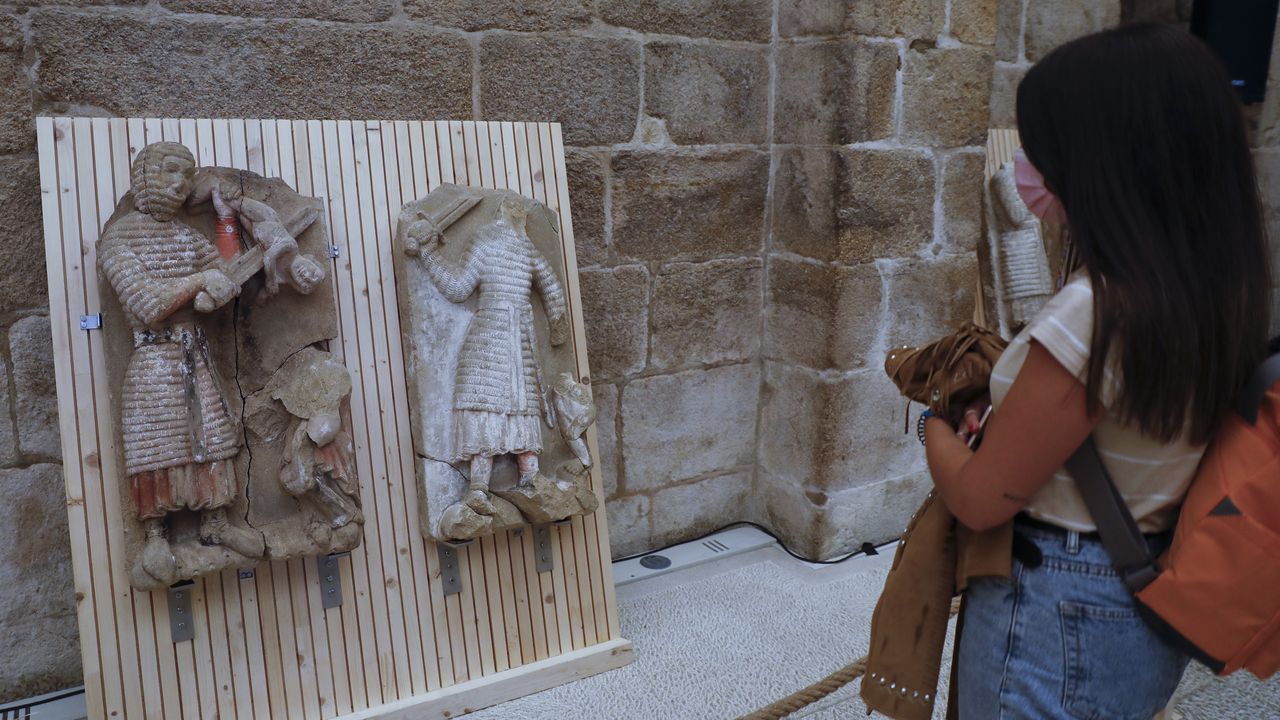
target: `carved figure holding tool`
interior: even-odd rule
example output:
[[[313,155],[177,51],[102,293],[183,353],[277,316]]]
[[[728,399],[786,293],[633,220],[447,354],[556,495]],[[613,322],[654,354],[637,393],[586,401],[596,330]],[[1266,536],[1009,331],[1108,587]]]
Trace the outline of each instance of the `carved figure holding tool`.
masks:
[[[125,461],[134,508],[145,532],[145,544],[134,572],[136,585],[165,585],[175,580],[176,560],[166,536],[165,517],[174,511],[189,510],[201,513],[199,538],[205,545],[219,545],[250,559],[264,555],[262,535],[228,522],[227,509],[238,492],[232,460],[240,450],[240,436],[212,365],[210,349],[197,315],[220,309],[238,295],[241,287],[229,274],[230,267],[214,242],[176,217],[191,192],[196,168],[194,158],[185,145],[158,142],[142,148],[131,167],[132,208],[107,226],[98,244],[98,267],[117,294],[133,332],[133,349],[123,381],[121,418]]]
[[[534,291],[540,295],[549,323],[550,345],[559,346],[567,342],[569,330],[564,291],[558,277],[526,233],[525,225],[529,210],[526,200],[513,197],[503,199],[497,221],[485,227],[457,266],[439,252],[444,236],[435,223],[425,219],[411,223],[405,231],[405,253],[418,258],[429,279],[450,302],[461,303],[478,292],[478,301],[458,357],[453,400],[454,461],[470,464],[470,482],[463,502],[477,514],[492,515],[495,511],[488,489],[495,456],[516,454],[521,485],[531,484],[539,473],[539,455],[543,448],[541,422],[556,428],[554,409],[537,360],[532,301]]]

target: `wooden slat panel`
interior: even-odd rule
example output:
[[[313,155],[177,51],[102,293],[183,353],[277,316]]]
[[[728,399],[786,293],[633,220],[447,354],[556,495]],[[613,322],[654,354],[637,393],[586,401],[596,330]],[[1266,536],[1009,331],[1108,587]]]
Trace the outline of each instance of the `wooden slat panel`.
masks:
[[[415,603],[399,585],[406,582],[411,593],[415,585],[409,554],[409,536],[414,530],[409,519],[413,512],[406,507],[404,448],[412,446],[408,439],[407,401],[402,424],[399,399],[405,398],[403,379],[397,391],[392,357],[400,368],[398,377],[403,378],[402,355],[397,322],[392,323],[387,314],[387,308],[396,308],[393,261],[387,240],[395,233],[391,218],[398,216],[398,206],[393,214],[387,205],[393,191],[398,197],[398,173],[389,173],[384,149],[391,138],[384,138],[380,122],[362,123],[356,134],[367,143],[370,218],[372,233],[366,233],[362,244],[370,290],[368,300],[377,370],[379,413],[386,478],[386,500],[390,515],[379,519],[389,522],[390,544],[384,550],[383,562],[389,575],[387,586],[394,617],[400,617],[401,650],[397,656],[397,675],[403,694],[425,692],[425,667]],[[407,433],[401,438],[401,426]]]
[[[383,704],[376,637],[369,629],[375,628],[374,615],[376,605],[367,567],[370,550],[369,525],[376,523],[370,488],[362,481],[361,492],[366,524],[366,539],[343,564],[344,588],[352,587],[353,603],[343,605],[343,630],[349,652],[349,676],[352,681],[352,707],[357,710]],[[351,238],[359,238],[359,231],[353,232],[348,213],[348,199],[347,180],[349,174],[343,166],[340,137],[349,138],[349,131],[343,134],[334,120],[308,126],[314,146],[320,148],[326,180],[331,237],[341,250],[333,265],[339,315],[339,341],[340,353],[349,369],[357,368],[359,341],[355,328],[354,302],[351,281]],[[361,376],[353,371],[353,398],[350,406],[358,476],[364,479],[369,473],[367,424],[364,404],[358,398]]]
[[[55,138],[64,138],[69,123],[59,121],[56,128],[53,118],[37,118],[37,127],[43,219],[46,237],[46,257],[54,370],[58,391],[58,415],[62,440],[64,484],[73,552],[73,581],[77,597],[78,623],[86,688],[86,704],[89,712],[105,714],[106,703],[100,634],[112,629],[100,621],[96,609],[97,598],[93,560],[85,555],[91,551],[82,475],[79,464],[78,437],[73,374],[69,350],[72,312],[66,296],[66,262],[63,250],[64,238],[61,207],[63,194]]]
[[[553,529],[554,571],[536,573],[531,534],[512,530],[470,545],[459,554],[463,593],[443,596],[435,547],[417,532],[418,492],[410,434],[392,244],[399,207],[445,182],[510,189],[548,204],[558,215],[567,250],[563,266],[581,375],[587,371],[559,127],[544,124],[155,119],[42,119],[37,123],[65,478],[73,545],[88,708],[93,718],[331,718],[406,700],[465,681],[500,678],[510,669],[617,638],[603,512]],[[351,419],[367,523],[364,544],[339,564],[347,602],[327,612],[320,606],[318,573],[311,558],[261,563],[242,579],[233,568],[197,581],[191,589],[197,633],[194,642],[171,643],[166,594],[135,592],[129,587],[121,519],[122,483],[116,463],[99,461],[120,452],[110,411],[102,334],[78,331],[78,315],[97,311],[96,238],[129,183],[129,164],[137,149],[161,139],[185,143],[203,165],[238,167],[275,177],[324,202],[326,224],[341,253],[332,265],[340,330],[332,346],[353,372]],[[599,496],[602,483],[593,471],[592,488]]]
[[[604,510],[604,490],[600,466],[596,465],[591,472],[592,488],[596,495],[601,509],[589,518],[575,518],[575,523],[581,522],[587,529],[586,550],[591,573],[590,580],[597,626],[597,641],[602,642],[621,637],[616,611],[616,603],[608,541],[607,514]],[[565,249],[565,273],[574,347],[585,347],[585,330],[570,208],[561,127],[554,123],[550,129],[563,241]],[[598,427],[594,424],[588,429],[587,439],[592,457],[600,457],[598,442]],[[578,352],[578,374],[585,379],[591,377],[586,352]]]
[[[326,154],[330,156],[331,188],[341,200],[343,262],[339,263],[337,276],[343,333],[345,362],[353,378],[352,408],[358,471],[366,520],[364,540],[353,563],[358,589],[366,604],[360,641],[364,658],[368,707],[379,705],[396,696],[391,688],[393,670],[390,666],[391,643],[384,581],[382,576],[380,519],[382,511],[376,499],[375,486],[384,481],[374,475],[373,464],[374,442],[370,435],[376,423],[376,407],[371,410],[369,400],[374,397],[371,360],[362,356],[369,330],[357,305],[357,298],[362,294],[356,283],[356,276],[363,276],[363,267],[357,269],[362,235],[359,198],[356,182],[356,165],[351,122],[340,121],[335,124],[325,123]]]
[[[423,658],[427,690],[442,688],[440,668],[441,663],[435,638],[433,603],[425,559],[428,549],[417,527],[419,499],[407,403],[397,402],[394,409],[398,432],[397,448],[399,452],[399,483],[407,516],[407,552],[400,552],[402,562],[407,562],[412,583],[403,590],[411,594],[412,609],[408,612],[414,623],[411,636]],[[408,122],[398,121],[393,123],[383,123],[384,157],[395,158],[395,195],[388,195],[389,224],[393,233],[398,220],[398,207],[426,194],[425,187],[420,190],[419,177],[415,174],[413,137],[417,139],[417,157],[421,158],[421,130],[412,131]],[[392,378],[402,377],[406,371],[400,321],[398,312],[389,332],[393,347],[389,349]],[[384,260],[383,272],[394,288],[396,280],[392,258],[393,249],[389,249]],[[398,290],[389,290],[389,300],[398,304]],[[407,396],[407,388],[396,388],[403,391],[401,397]],[[421,185],[425,186],[425,174],[421,174]],[[393,170],[388,166],[389,184]]]

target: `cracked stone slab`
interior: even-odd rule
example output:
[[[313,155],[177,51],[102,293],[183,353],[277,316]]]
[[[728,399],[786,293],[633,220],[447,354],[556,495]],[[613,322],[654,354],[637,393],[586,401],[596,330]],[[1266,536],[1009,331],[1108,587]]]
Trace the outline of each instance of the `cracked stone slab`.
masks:
[[[160,186],[160,176],[149,175],[121,198],[99,241],[99,276],[108,385],[120,436],[118,456],[101,460],[116,464],[124,519],[125,557],[134,587],[146,589],[260,561],[350,550],[361,542],[363,520],[354,460],[350,460],[349,377],[345,386],[334,378],[347,372],[324,348],[337,336],[336,298],[327,275],[332,271],[321,200],[300,195],[281,180],[234,169],[205,167],[191,170],[187,185],[175,191],[187,200],[172,209],[172,223],[134,189]],[[152,500],[133,496],[139,451],[129,461],[127,432],[141,433],[148,411],[134,399],[138,388],[147,388],[147,403],[160,403],[188,432],[169,433],[162,441],[190,454],[154,461],[158,473],[220,460],[231,466],[230,488],[213,494],[227,503],[225,525],[211,520],[209,510],[175,494],[182,485],[157,479],[156,499],[172,559],[172,577],[142,562],[147,536],[138,505]],[[138,287],[164,300],[174,291],[177,310],[152,314],[137,298]],[[216,271],[238,294],[220,305],[213,301],[208,273]],[[218,202],[230,202],[236,220],[222,221],[211,189],[219,188]],[[156,362],[129,367],[141,347]],[[238,226],[239,246],[216,245]],[[213,437],[218,444],[205,453],[205,437]],[[268,284],[267,275],[274,267],[278,285]],[[181,154],[180,149],[166,151],[166,162]]]
[[[557,346],[550,343],[552,326],[547,307],[557,308],[556,296],[575,287],[564,274],[566,266],[556,213],[543,204],[505,191],[445,185],[401,209],[394,251],[420,506],[419,527],[425,537],[436,540],[463,540],[486,535],[508,527],[592,512],[599,506],[579,454],[588,452],[581,435],[596,417],[590,389],[576,373],[577,337]],[[464,444],[455,435],[456,393],[464,373],[492,371],[501,379],[484,383],[503,396],[484,417],[509,431],[511,424],[536,419],[541,446],[539,474],[531,481],[532,492],[516,491],[520,473],[513,454],[495,454],[489,486],[494,513],[464,504],[471,479],[470,455],[459,451]],[[487,263],[506,262],[508,249],[520,258],[512,283],[490,277]],[[545,276],[524,276],[524,262],[536,263],[543,258],[560,290],[549,287]],[[522,234],[533,248],[527,247],[508,214],[514,203],[527,211]],[[473,267],[468,258],[496,247],[502,252]],[[514,406],[524,401],[534,402],[538,416]],[[577,296],[567,298],[570,308],[581,302]],[[471,360],[460,364],[466,346]],[[502,402],[515,403],[508,413]]]

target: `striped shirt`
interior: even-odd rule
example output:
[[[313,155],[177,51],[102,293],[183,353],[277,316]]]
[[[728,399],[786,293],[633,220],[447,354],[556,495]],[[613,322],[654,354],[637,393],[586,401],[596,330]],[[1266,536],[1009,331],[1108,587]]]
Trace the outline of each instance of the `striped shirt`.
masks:
[[[1154,532],[1171,527],[1176,520],[1177,511],[1206,447],[1179,440],[1167,444],[1144,435],[1136,426],[1122,424],[1108,411],[1094,431],[1094,438],[1107,469],[1143,532]],[[1080,270],[1011,343],[993,369],[991,388],[993,406],[998,410],[1027,356],[1031,340],[1037,340],[1062,366],[1086,383],[1093,324],[1093,294],[1089,277]],[[1061,467],[1032,499],[1026,510],[1031,516],[1072,530],[1091,531],[1096,528],[1071,476]],[[1105,409],[1113,407],[1121,386],[1118,371],[1107,370],[1099,397]]]

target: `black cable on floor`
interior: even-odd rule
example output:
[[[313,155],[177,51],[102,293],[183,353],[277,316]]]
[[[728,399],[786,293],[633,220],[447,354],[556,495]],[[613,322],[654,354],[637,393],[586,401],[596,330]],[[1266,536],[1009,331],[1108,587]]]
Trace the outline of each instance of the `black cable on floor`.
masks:
[[[871,556],[879,554],[876,549],[892,543],[885,543],[879,546],[866,542],[857,550],[837,559],[827,560],[817,560],[806,557],[793,551],[771,530],[757,523],[749,521],[737,521],[720,527],[696,537],[674,542],[659,548],[612,560],[616,563],[643,557],[659,553],[676,546],[691,542],[696,542],[727,529],[740,526],[748,526],[756,528],[774,539],[786,554],[802,561],[814,564],[831,565],[842,563],[856,556],[863,555]]]

